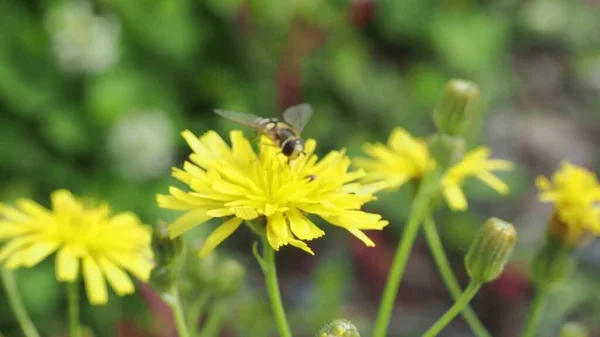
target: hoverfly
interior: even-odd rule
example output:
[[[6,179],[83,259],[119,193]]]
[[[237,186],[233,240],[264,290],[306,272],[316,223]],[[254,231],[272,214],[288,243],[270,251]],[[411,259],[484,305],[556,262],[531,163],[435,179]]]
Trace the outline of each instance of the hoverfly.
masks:
[[[281,150],[284,155],[288,157],[288,161],[297,158],[299,155],[304,153],[304,141],[299,135],[312,116],[312,107],[308,104],[299,104],[301,105],[292,106],[286,109],[283,113],[283,121],[276,118],[265,118],[250,114],[240,112],[220,110],[214,110],[217,114],[239,124],[251,127],[270,138]]]

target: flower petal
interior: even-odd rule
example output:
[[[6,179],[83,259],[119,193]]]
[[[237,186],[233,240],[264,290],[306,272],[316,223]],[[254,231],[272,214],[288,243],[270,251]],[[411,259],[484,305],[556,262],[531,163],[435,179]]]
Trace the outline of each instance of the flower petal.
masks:
[[[79,259],[74,253],[70,246],[65,246],[58,250],[56,258],[56,276],[59,281],[63,281],[72,282],[76,280],[78,273],[79,263]]]
[[[448,185],[443,188],[443,194],[450,208],[457,211],[463,211],[467,209],[467,202],[466,198],[464,194],[458,185]]]
[[[365,243],[366,246],[371,247],[375,247],[375,243],[369,238],[360,230],[359,229],[347,228],[348,231],[355,236],[360,240]]]
[[[102,273],[98,265],[94,259],[88,255],[83,258],[83,275],[85,282],[85,286],[89,301],[93,305],[99,305],[106,304],[108,300],[108,294],[106,284]]]
[[[102,271],[106,277],[109,283],[116,293],[121,296],[134,293],[135,289],[134,285],[130,278],[123,270],[107,259],[102,257],[98,257],[98,263]]]
[[[202,258],[208,255],[216,247],[228,237],[236,230],[238,229],[241,224],[243,220],[235,217],[226,221],[218,227],[208,236],[201,249],[198,255]]]
[[[194,209],[187,212],[181,216],[168,226],[168,231],[170,238],[175,238],[179,236],[185,232],[195,227],[204,223],[212,218],[211,216],[207,214],[207,209]]]
[[[320,229],[313,223],[307,218],[297,210],[291,210],[285,213],[288,219],[292,233],[300,240],[311,240],[322,236],[326,233]]]

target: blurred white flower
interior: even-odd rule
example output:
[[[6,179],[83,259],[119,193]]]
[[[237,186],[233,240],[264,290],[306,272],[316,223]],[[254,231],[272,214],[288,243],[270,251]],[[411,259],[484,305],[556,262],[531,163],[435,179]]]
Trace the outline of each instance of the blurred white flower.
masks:
[[[168,117],[160,111],[152,110],[140,110],[127,114],[115,123],[107,138],[107,150],[118,171],[126,178],[131,180],[142,181],[169,175],[170,168],[174,163],[175,152],[174,145],[174,128]]]
[[[62,69],[69,72],[85,72],[96,73],[104,71],[115,63],[118,57],[117,47],[120,28],[119,22],[113,17],[94,15],[90,2],[84,1],[68,1],[48,11],[46,18],[46,26],[51,36],[53,51],[57,58]]]

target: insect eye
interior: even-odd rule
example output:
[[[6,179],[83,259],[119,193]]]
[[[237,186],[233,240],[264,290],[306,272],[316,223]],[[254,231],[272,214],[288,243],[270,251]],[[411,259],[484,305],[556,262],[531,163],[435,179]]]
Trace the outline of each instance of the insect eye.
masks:
[[[282,147],[282,153],[287,156],[289,157],[290,156],[295,152],[296,146],[296,142],[292,141],[285,141]]]

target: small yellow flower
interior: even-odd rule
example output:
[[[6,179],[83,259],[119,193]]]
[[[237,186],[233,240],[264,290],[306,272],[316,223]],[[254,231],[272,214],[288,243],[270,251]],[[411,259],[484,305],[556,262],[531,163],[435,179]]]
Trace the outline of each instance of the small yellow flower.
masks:
[[[589,232],[595,236],[600,236],[600,185],[595,175],[584,168],[571,164],[567,162],[563,162],[559,170],[553,174],[552,181],[542,176],[537,177],[536,184],[540,192],[539,197],[539,201],[553,203],[555,207],[556,213],[560,222],[569,227],[571,233],[579,233],[578,237],[585,232]]]
[[[209,235],[200,251],[200,257],[205,256],[235,231],[244,220],[253,220],[264,215],[266,219],[266,236],[271,246],[277,251],[281,246],[289,244],[314,254],[305,242],[323,236],[324,232],[308,218],[307,214],[315,214],[333,225],[344,228],[369,246],[375,245],[361,230],[381,229],[388,224],[378,215],[359,210],[363,204],[376,198],[371,194],[381,185],[363,185],[353,182],[364,175],[362,171],[348,172],[350,161],[342,152],[331,152],[319,161],[314,153],[316,142],[308,139],[305,145],[305,154],[288,164],[288,160],[272,142],[263,137],[259,155],[255,153],[250,143],[239,130],[231,132],[231,149],[217,133],[210,131],[199,138],[185,130],[182,135],[193,151],[188,162],[184,162],[183,169],[173,168],[173,176],[190,187],[191,191],[186,191],[173,187],[169,190],[171,195],[157,195],[159,207],[187,211],[169,226],[169,236],[175,237],[213,218],[221,218],[225,221]]]
[[[435,168],[436,163],[429,153],[426,142],[422,139],[414,138],[402,128],[396,128],[389,138],[387,146],[381,143],[373,144],[366,144],[364,150],[371,158],[356,158],[356,164],[367,171],[365,181],[382,181],[387,183],[389,187],[398,188],[411,179],[417,179],[421,177],[427,172]],[[466,178],[473,176],[478,178],[503,195],[508,192],[508,187],[490,172],[496,170],[508,170],[512,168],[512,163],[502,160],[489,159],[490,151],[487,147],[479,147],[466,154],[461,161],[451,167],[445,172],[441,182],[442,192],[450,208],[456,211],[466,210],[468,206],[466,198],[462,190],[462,186]]]
[[[150,230],[142,224],[137,216],[129,212],[119,213],[113,216],[107,203],[94,207],[87,207],[67,190],[58,190],[51,194],[52,209],[47,209],[32,200],[23,199],[18,200],[16,209],[0,203],[0,241],[7,241],[0,250],[0,261],[9,269],[21,267],[33,267],[56,251],[56,276],[59,281],[74,282],[78,278],[80,261],[82,261],[82,272],[89,300],[93,305],[106,304],[108,297],[107,289],[104,277],[119,296],[134,293],[134,284],[125,271],[128,271],[143,281],[147,280],[152,267],[151,234]]]
[[[461,211],[466,210],[468,206],[466,198],[461,188],[466,178],[471,177],[475,177],[483,182],[499,193],[505,195],[508,193],[509,189],[507,185],[491,173],[493,171],[504,171],[512,169],[513,165],[511,162],[503,160],[489,159],[491,152],[489,148],[481,146],[471,151],[464,156],[461,161],[449,168],[444,175],[441,181],[442,192],[450,208],[456,211]]]
[[[417,179],[436,165],[430,157],[427,145],[424,139],[414,138],[404,129],[397,127],[392,132],[388,140],[387,146],[381,143],[370,144],[368,143],[363,146],[363,151],[372,158],[355,158],[355,166],[363,169],[369,173],[365,176],[365,181],[386,181],[390,188],[398,188],[411,179]]]

